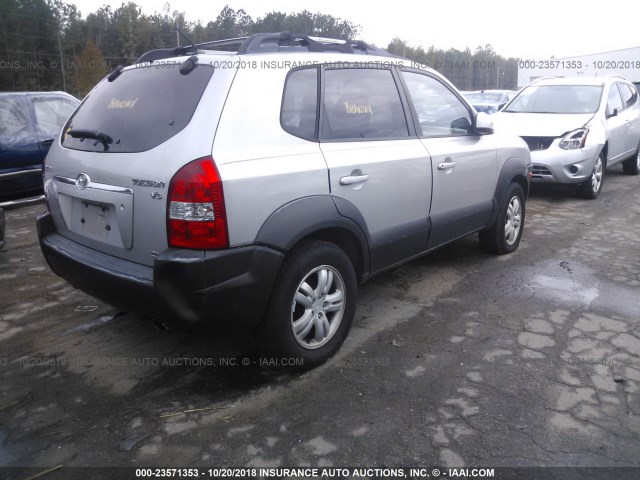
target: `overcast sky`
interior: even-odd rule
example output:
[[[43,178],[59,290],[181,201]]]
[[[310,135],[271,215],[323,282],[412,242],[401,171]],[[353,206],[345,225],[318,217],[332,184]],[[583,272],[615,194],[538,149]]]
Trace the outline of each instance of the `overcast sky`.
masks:
[[[187,20],[207,23],[216,17],[225,4],[235,9],[243,9],[255,19],[271,11],[290,13],[305,10],[328,14],[360,25],[361,39],[385,48],[393,37],[399,37],[413,46],[464,49],[468,46],[473,51],[479,45],[491,44],[497,53],[504,56],[533,60],[542,60],[554,56],[558,58],[640,46],[640,4],[633,1],[611,0],[600,2],[549,0],[490,2],[479,0],[424,0],[420,1],[394,0],[386,2],[349,2],[345,0],[322,0],[316,3],[305,0],[235,0],[208,2],[204,0],[171,0],[171,10],[185,12]],[[78,7],[84,17],[106,4],[117,9],[123,0],[67,0]],[[145,14],[161,11],[165,0],[136,0]]]

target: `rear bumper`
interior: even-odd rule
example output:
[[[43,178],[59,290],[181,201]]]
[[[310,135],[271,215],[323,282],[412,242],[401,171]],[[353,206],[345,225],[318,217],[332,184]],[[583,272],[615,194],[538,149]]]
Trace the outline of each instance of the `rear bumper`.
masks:
[[[230,329],[255,327],[263,314],[284,255],[280,252],[262,246],[253,246],[217,251],[204,251],[177,249],[169,249],[161,253],[155,260],[153,267],[142,265],[110,256],[76,243],[57,233],[50,213],[46,213],[38,217],[37,223],[40,245],[45,258],[54,272],[75,287],[107,303],[129,311],[156,318],[173,325],[197,328],[217,328]]]

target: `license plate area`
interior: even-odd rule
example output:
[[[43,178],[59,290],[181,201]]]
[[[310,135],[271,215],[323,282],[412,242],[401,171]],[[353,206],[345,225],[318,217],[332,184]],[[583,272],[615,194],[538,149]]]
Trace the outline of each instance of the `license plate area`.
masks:
[[[67,181],[56,181],[54,184],[57,191],[60,208],[66,226],[69,231],[86,238],[118,248],[131,249],[133,244],[133,195],[132,190],[100,184],[92,184],[82,191]]]
[[[72,232],[97,241],[121,248],[131,248],[123,242],[123,236],[120,227],[116,205],[112,204],[92,201],[75,197],[70,197],[71,211],[69,228]]]
[[[78,215],[81,229],[87,234],[103,237],[107,237],[112,228],[114,222],[115,214],[113,205],[94,203],[87,200],[82,200],[76,199],[80,201],[80,205],[75,208],[79,209]]]

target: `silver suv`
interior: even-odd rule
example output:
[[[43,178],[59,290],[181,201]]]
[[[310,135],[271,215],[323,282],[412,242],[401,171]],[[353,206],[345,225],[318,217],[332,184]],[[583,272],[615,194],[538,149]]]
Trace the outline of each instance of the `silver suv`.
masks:
[[[190,327],[220,326],[255,330],[266,353],[303,359],[305,369],[320,364],[336,352],[347,335],[355,313],[357,285],[377,273],[420,256],[458,238],[478,231],[484,248],[500,254],[513,252],[520,242],[529,187],[530,155],[525,143],[515,135],[494,135],[488,115],[476,113],[449,82],[432,70],[414,68],[409,62],[358,41],[337,41],[284,33],[254,35],[242,40],[236,53],[220,51],[233,41],[147,52],[135,65],[114,71],[91,91],[55,141],[46,160],[45,186],[49,211],[37,219],[41,248],[52,269],[79,289],[119,307]]]
[[[518,94],[504,109],[493,116],[496,131],[521,135],[530,148],[533,165],[532,182],[558,183],[578,185],[578,194],[585,198],[594,199],[599,195],[603,184],[606,168],[621,163],[625,174],[636,175],[640,174],[640,104],[636,88],[622,77],[613,75],[606,77],[546,78],[538,79],[521,90]]]

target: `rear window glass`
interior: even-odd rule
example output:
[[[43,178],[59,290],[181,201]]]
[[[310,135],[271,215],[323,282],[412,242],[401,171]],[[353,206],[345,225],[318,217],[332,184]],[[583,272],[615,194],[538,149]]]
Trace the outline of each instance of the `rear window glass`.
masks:
[[[141,152],[156,147],[175,135],[187,126],[213,73],[213,67],[205,65],[200,65],[186,75],[181,74],[177,64],[161,64],[130,69],[122,72],[113,82],[103,81],[92,91],[72,118],[65,132],[74,131],[92,132],[97,136],[104,135],[109,136],[110,142],[97,141],[93,138],[74,138],[70,135],[65,135],[63,145],[71,149],[101,152]]]

